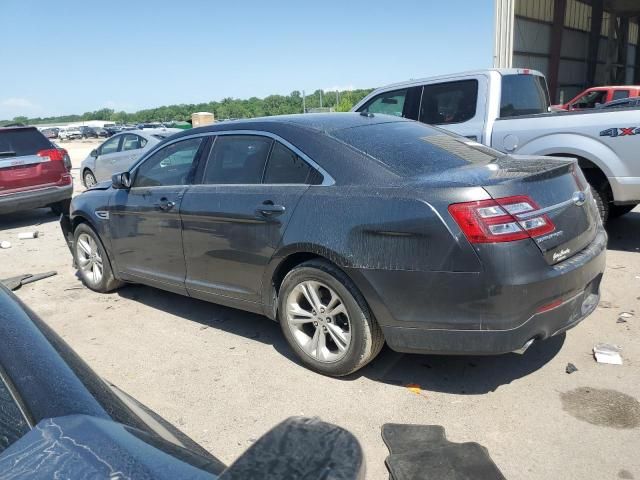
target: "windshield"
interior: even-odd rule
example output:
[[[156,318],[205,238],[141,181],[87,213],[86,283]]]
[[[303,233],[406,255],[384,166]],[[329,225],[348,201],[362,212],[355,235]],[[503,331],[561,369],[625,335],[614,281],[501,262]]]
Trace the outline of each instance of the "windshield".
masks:
[[[502,75],[501,91],[500,118],[544,113],[548,112],[550,103],[548,91],[544,77],[538,75],[522,74]]]

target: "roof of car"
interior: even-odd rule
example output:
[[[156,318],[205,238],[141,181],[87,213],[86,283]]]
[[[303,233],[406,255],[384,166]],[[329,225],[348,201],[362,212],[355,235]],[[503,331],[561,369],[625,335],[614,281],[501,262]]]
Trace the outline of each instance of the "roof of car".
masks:
[[[342,113],[323,113],[282,115],[238,120],[231,122],[222,122],[209,125],[190,130],[186,130],[185,133],[197,131],[210,132],[230,130],[242,130],[248,128],[255,127],[258,123],[265,127],[271,124],[281,124],[292,125],[319,132],[329,133],[333,131],[375,124],[396,122],[411,121],[400,117],[381,114],[370,114],[364,115],[359,113],[346,112]]]
[[[181,132],[184,130],[172,128],[152,128],[154,129],[134,130],[124,130],[113,136],[120,136],[126,134],[135,134],[143,137],[144,138],[157,138],[158,135],[167,137],[179,132]]]

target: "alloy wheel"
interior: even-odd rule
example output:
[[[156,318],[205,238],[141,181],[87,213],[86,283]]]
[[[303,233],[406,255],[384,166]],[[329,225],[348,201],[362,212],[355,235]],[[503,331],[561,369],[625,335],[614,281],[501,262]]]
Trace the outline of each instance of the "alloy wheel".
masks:
[[[348,313],[343,301],[337,293],[322,282],[309,280],[300,283],[291,290],[286,302],[286,320],[289,328],[298,346],[308,355],[318,361],[327,363],[336,362],[345,356],[351,342],[351,325]]]
[[[91,172],[87,171],[84,175],[84,182],[86,187],[89,188],[93,186],[97,183],[95,177]]]
[[[80,268],[86,281],[90,282],[92,286],[97,286],[102,279],[104,271],[102,258],[96,241],[89,234],[83,233],[78,236],[76,244],[76,257]]]

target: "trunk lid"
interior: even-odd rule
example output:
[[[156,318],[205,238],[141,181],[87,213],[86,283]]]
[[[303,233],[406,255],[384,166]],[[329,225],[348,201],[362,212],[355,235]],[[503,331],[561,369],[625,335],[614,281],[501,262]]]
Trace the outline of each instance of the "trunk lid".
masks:
[[[54,145],[35,128],[26,128],[12,128],[0,129],[0,195],[40,188],[67,182],[68,173],[63,161],[57,159],[57,154],[53,160],[50,155],[37,153],[55,150]]]

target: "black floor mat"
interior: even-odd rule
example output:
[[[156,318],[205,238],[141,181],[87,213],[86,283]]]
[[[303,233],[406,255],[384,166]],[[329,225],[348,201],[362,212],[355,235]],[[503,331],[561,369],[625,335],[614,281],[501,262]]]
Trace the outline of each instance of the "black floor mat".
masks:
[[[382,428],[382,437],[390,452],[390,456],[385,460],[392,480],[469,480],[473,479],[492,480],[501,480],[505,478],[491,459],[486,448],[476,443],[472,442],[458,444],[450,442],[446,439],[444,428],[440,426],[430,426],[395,424],[385,424]]]

